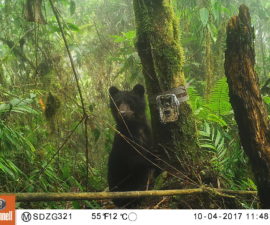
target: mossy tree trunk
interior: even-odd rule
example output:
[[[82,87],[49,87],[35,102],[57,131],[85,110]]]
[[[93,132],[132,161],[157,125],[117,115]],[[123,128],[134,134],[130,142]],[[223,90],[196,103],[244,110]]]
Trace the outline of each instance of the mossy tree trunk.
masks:
[[[190,106],[186,102],[180,103],[180,114],[178,122],[163,124],[160,121],[157,106],[155,99],[157,95],[181,85],[185,85],[185,80],[183,71],[184,57],[183,50],[180,44],[179,39],[178,22],[175,18],[171,0],[133,0],[135,14],[137,34],[137,40],[136,45],[142,64],[143,72],[145,79],[151,113],[154,142],[162,157],[175,167],[181,170],[184,162],[183,157],[189,155],[197,149],[196,138],[196,132],[195,125]]]
[[[255,178],[255,179],[262,208],[270,208],[270,129],[267,111],[263,102],[261,95],[258,81],[258,77],[254,69],[255,60],[254,43],[254,31],[251,25],[249,10],[245,5],[241,5],[239,11],[239,16],[232,17],[227,26],[227,49],[225,55],[225,72],[229,86],[229,90],[230,100],[235,113],[235,117],[239,130],[240,139],[244,149],[250,160]]]
[[[207,9],[209,13],[207,25],[204,26],[204,53],[205,51],[203,60],[204,68],[205,87],[204,94],[206,101],[208,101],[211,93],[211,91],[213,84],[214,79],[213,72],[213,52],[212,50],[213,46],[212,39],[209,26],[212,22],[213,18],[212,19],[211,5],[210,0],[202,0],[201,3],[202,8],[203,8]]]

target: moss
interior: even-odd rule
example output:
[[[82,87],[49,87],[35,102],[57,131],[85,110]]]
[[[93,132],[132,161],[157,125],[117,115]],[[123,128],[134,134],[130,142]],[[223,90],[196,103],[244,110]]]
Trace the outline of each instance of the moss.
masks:
[[[162,15],[165,19],[162,20],[158,19],[154,20],[158,22],[159,28],[156,34],[157,38],[153,41],[161,42],[156,44],[156,51],[159,56],[159,60],[154,60],[160,62],[158,67],[159,71],[158,70],[159,79],[161,80],[161,84],[165,84],[164,90],[181,85],[183,85],[185,81],[184,79],[184,75],[182,72],[182,66],[184,62],[183,51],[182,47],[180,46],[179,39],[179,32],[177,28],[177,21],[174,15],[173,9],[170,1],[163,1],[163,8],[161,6],[159,10],[163,9],[163,13]]]
[[[148,94],[152,99],[162,91],[166,91],[174,87],[185,84],[185,80],[183,71],[184,57],[184,52],[179,40],[179,36],[178,21],[175,17],[171,2],[170,0],[134,0],[134,9],[136,18],[137,32],[137,49],[143,65],[143,70],[147,86]],[[154,137],[159,146],[162,146],[161,155],[168,149],[175,149],[168,158],[173,166],[179,167],[179,163],[178,159],[182,157],[182,153],[197,150],[195,124],[190,107],[187,103],[181,104],[180,111],[180,118],[177,122],[165,125],[160,123],[158,112],[156,105],[150,101],[150,107],[152,119],[152,125],[154,133]]]

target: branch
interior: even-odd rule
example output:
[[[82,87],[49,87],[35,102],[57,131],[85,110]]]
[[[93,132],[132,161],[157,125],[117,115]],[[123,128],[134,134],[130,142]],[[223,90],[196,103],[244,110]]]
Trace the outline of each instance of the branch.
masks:
[[[0,193],[0,195],[16,195],[16,202],[27,202],[50,201],[63,201],[86,200],[98,200],[105,199],[126,198],[151,197],[172,196],[182,196],[196,194],[210,193],[218,196],[225,197],[233,198],[237,196],[242,196],[257,197],[257,191],[246,191],[238,190],[240,191],[223,189],[211,188],[206,188],[201,188],[192,189],[172,190],[163,190],[141,191],[119,192],[93,192],[75,193],[69,192],[71,193]]]
[[[77,88],[78,90],[81,103],[83,112],[83,117],[85,118],[84,123],[84,127],[85,143],[85,147],[86,167],[86,190],[88,190],[88,186],[89,168],[89,151],[88,132],[87,126],[88,120],[88,114],[87,114],[83,96],[80,85],[79,81],[79,77],[75,68],[75,64],[72,57],[68,44],[67,40],[65,36],[63,28],[59,18],[58,13],[54,5],[52,0],[49,0],[51,7],[55,16],[61,33],[70,62],[71,66],[76,82]]]

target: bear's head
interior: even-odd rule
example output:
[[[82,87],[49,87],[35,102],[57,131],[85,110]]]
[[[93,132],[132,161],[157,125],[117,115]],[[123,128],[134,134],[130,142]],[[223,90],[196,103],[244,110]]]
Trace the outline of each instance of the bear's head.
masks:
[[[137,83],[131,91],[121,91],[115,87],[113,86],[109,88],[110,100],[110,105],[113,116],[118,124],[128,123],[135,122],[139,122],[143,119],[145,118],[145,104],[144,93],[145,91],[143,86]]]

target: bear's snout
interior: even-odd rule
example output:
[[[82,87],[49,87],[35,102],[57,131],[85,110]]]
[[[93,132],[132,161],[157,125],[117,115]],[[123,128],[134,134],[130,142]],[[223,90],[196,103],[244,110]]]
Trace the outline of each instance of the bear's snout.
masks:
[[[121,103],[123,104],[120,104],[119,108],[119,112],[121,116],[122,117],[127,118],[131,118],[133,116],[134,112],[131,110],[129,105],[127,104]]]

